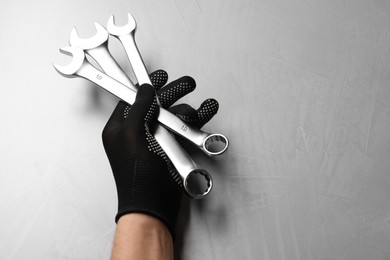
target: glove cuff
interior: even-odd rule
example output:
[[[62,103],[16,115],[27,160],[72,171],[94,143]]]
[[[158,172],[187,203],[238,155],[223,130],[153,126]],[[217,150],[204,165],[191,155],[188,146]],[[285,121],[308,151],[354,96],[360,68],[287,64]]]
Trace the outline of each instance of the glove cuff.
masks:
[[[159,219],[167,226],[173,238],[176,220],[180,205],[181,195],[180,187],[173,179],[167,167],[166,163],[162,160],[138,160],[128,159],[112,168],[116,183],[118,196],[118,212],[115,218],[116,223],[121,216],[130,213],[142,213],[150,215]]]

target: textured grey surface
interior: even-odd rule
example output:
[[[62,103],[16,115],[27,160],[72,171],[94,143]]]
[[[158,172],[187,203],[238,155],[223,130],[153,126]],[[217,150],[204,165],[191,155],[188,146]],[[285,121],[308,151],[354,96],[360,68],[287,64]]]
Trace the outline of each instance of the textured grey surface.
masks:
[[[121,1],[24,1],[14,0],[2,5],[0,12],[1,59],[0,64],[2,82],[0,90],[1,145],[0,182],[0,259],[107,259],[110,253],[116,209],[116,191],[110,168],[101,143],[101,132],[117,101],[81,79],[64,79],[52,69],[51,62],[66,63],[67,59],[59,54],[58,48],[67,45],[69,32],[76,25],[82,37],[93,35],[95,21],[105,24],[110,14],[115,14],[119,22],[125,22],[126,12],[131,12],[138,21],[137,41],[150,71],[160,68],[167,69],[171,80],[186,74],[193,76],[198,84],[196,91],[183,100],[197,107],[206,98],[213,97],[220,101],[220,112],[204,129],[226,134],[231,140],[231,146],[225,157],[213,162],[196,152],[193,157],[214,176],[215,188],[207,199],[184,205],[178,230],[177,253],[183,259],[356,260],[390,260],[390,3],[386,1],[347,0],[343,1],[269,0],[217,1],[192,0],[144,1],[139,0]],[[110,47],[127,71],[129,67],[120,46],[114,43]]]

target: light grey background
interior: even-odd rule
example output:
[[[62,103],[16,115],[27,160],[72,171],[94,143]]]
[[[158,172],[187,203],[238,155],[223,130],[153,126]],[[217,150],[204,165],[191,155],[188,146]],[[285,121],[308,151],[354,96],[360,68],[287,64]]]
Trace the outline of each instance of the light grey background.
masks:
[[[57,74],[52,67],[52,62],[65,64],[70,60],[58,53],[58,48],[67,45],[70,31],[75,25],[83,37],[93,36],[95,20],[105,25],[110,14],[115,14],[119,23],[126,22],[126,12],[131,12],[138,21],[137,41],[150,71],[160,68],[167,69],[171,80],[186,74],[193,76],[198,84],[196,91],[183,100],[197,107],[208,96],[220,101],[220,112],[204,129],[225,134],[231,139],[230,149],[222,159],[213,161],[198,153],[193,154],[196,161],[213,174],[215,189],[204,201],[192,201],[184,205],[178,230],[177,253],[183,259],[346,260],[390,260],[390,2],[383,0],[346,0],[340,1],[296,0],[171,0],[51,1],[47,0],[27,1],[13,0],[3,5],[0,12],[1,36],[0,141],[1,152],[0,175],[0,259],[107,259],[110,255],[116,209],[116,191],[110,168],[101,143],[101,132],[117,101],[82,79],[66,79]],[[110,46],[120,63],[130,71],[122,50],[114,41]]]

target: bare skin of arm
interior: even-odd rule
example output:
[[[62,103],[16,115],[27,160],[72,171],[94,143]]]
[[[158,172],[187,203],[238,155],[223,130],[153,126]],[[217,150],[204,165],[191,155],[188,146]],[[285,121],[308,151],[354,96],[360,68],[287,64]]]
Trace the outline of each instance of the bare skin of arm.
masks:
[[[158,219],[148,215],[139,213],[131,213],[121,217],[117,224],[111,258],[111,260],[125,260],[130,259],[134,260],[138,259],[147,260],[157,259],[162,260],[173,260],[173,243],[171,235],[166,226]]]

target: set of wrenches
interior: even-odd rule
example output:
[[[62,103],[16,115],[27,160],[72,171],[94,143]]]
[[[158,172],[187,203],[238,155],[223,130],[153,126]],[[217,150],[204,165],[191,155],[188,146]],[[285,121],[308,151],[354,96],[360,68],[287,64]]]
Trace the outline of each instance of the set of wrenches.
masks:
[[[139,86],[146,83],[152,84],[148,73],[135,41],[136,22],[132,15],[128,13],[128,22],[122,26],[116,25],[114,16],[109,17],[106,28],[95,22],[96,34],[89,38],[80,38],[75,27],[71,32],[69,45],[60,49],[61,53],[72,56],[71,62],[67,65],[52,64],[61,75],[70,78],[80,77],[89,80],[130,105],[134,103],[137,89],[110,53],[108,46],[108,40],[115,37],[119,40],[125,51]],[[206,154],[212,157],[224,154],[229,144],[227,137],[221,134],[208,133],[187,124],[175,115],[160,107],[157,127],[153,135],[176,169],[182,180],[183,187],[189,196],[196,199],[205,197],[211,190],[213,183],[211,176],[207,171],[199,167],[177,141],[171,131],[181,136],[188,140]],[[94,59],[101,69],[100,71],[90,63],[86,55]]]

